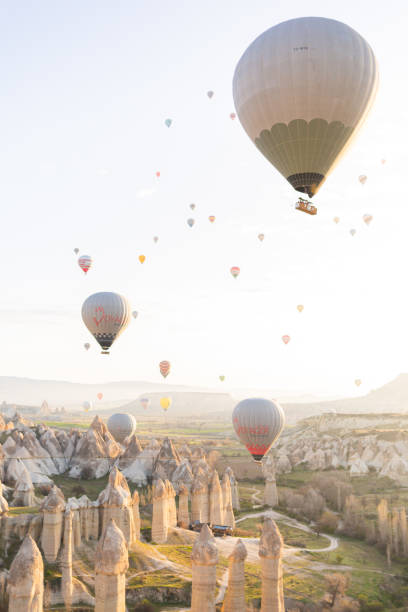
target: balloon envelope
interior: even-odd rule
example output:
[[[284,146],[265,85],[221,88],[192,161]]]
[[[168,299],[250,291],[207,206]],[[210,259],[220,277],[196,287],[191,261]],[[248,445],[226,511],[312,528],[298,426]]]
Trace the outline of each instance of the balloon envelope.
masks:
[[[193,227],[193,226],[195,222],[195,220],[191,218],[187,220],[187,224],[191,227]]]
[[[92,264],[92,258],[87,255],[83,255],[79,257],[78,262],[79,267],[83,270],[86,275],[87,272],[90,268]]]
[[[97,397],[100,401],[103,397],[103,393],[99,392],[98,394],[97,392]]]
[[[209,215],[209,220],[212,224],[215,220],[215,216],[211,215],[210,217]]]
[[[143,255],[140,255],[138,259],[139,259],[139,262],[143,264],[146,259],[147,258]]]
[[[350,229],[350,233],[352,237],[353,236],[356,234],[356,229]]]
[[[171,365],[169,361],[165,360],[164,360],[160,362],[159,366],[160,372],[164,378],[166,378],[170,372]]]
[[[193,202],[192,204],[190,204],[191,211],[192,210],[194,210],[196,206]]]
[[[79,248],[74,248],[74,253],[77,254],[79,253]]]
[[[240,440],[246,447],[256,461],[260,462],[271,446],[278,438],[284,426],[285,420],[283,410],[277,402],[259,398],[244,399],[236,405],[233,412],[232,419],[234,428],[237,435]]]
[[[264,235],[263,233],[259,234],[258,233],[258,238],[261,242],[263,241],[265,236]]]
[[[230,113],[230,119],[233,120],[236,118],[236,114],[234,113]]]
[[[84,343],[84,346],[86,350],[89,350],[91,345],[89,344],[91,343]]]
[[[88,401],[84,401],[82,405],[83,409],[87,412],[92,408],[92,402]]]
[[[172,124],[172,119],[168,118],[166,119],[165,120],[165,125],[169,128]]]
[[[159,236],[154,236],[153,240],[154,240],[155,243],[157,243],[159,238],[157,237]]]
[[[211,98],[213,97],[214,93],[212,90],[209,90],[207,93],[208,98],[212,99]]]
[[[301,313],[303,311],[304,307],[304,306],[300,304],[297,306],[297,310]]]
[[[171,398],[167,397],[163,397],[161,398],[160,399],[160,404],[161,406],[164,411],[167,411],[171,404]]]
[[[157,171],[156,173],[156,177],[159,178],[160,176],[160,171]]]
[[[369,214],[364,214],[363,217],[364,222],[368,225],[370,224],[373,218],[373,216]]]
[[[126,413],[116,413],[109,418],[107,424],[109,431],[117,442],[121,443],[128,437],[134,434],[136,430],[136,420],[134,416]]]
[[[133,318],[134,318],[136,319],[138,315],[138,311],[133,311],[132,314]]]
[[[337,224],[339,223],[340,219],[340,218],[336,216],[336,217],[333,218],[333,221]]]
[[[224,375],[220,375],[219,378],[219,379],[222,383],[225,379],[225,376]]]
[[[367,176],[365,175],[360,175],[359,178],[359,182],[363,185],[365,184],[367,180]]]
[[[291,338],[290,337],[289,335],[285,335],[283,336],[282,337],[282,341],[283,341],[285,345],[289,343]]]
[[[147,409],[149,407],[150,403],[150,400],[151,399],[143,397],[145,398],[141,398],[140,401],[142,408]]]
[[[358,388],[362,383],[361,379],[357,379],[355,380],[355,384]]]
[[[233,79],[233,97],[238,116],[244,129],[260,151],[297,191],[304,192],[311,197],[316,193],[363,122],[374,100],[378,85],[378,71],[376,59],[368,43],[353,29],[341,22],[321,17],[302,17],[283,22],[269,29],[255,39],[238,62]]]
[[[98,292],[88,297],[85,301],[82,307],[82,317],[85,324],[89,331],[95,338],[102,348],[102,353],[109,354],[108,350],[119,335],[125,330],[129,323],[130,319],[130,306],[126,298],[119,294],[111,292]]]
[[[235,278],[237,278],[239,276],[240,272],[240,268],[235,266],[230,269],[231,275]]]

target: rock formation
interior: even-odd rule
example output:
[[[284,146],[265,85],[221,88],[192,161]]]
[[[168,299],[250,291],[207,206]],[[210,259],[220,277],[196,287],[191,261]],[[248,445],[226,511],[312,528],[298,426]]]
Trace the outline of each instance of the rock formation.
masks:
[[[140,540],[140,523],[139,500],[139,495],[137,491],[138,490],[135,490],[132,495],[131,502],[133,517],[134,526],[135,532],[135,538],[136,540]]]
[[[195,542],[192,549],[192,589],[191,612],[215,612],[216,567],[218,560],[218,552],[214,537],[206,524],[202,528],[199,537]]]
[[[12,505],[16,507],[29,506],[35,506],[36,500],[34,493],[34,487],[29,473],[23,464],[21,471],[16,481],[13,494]]]
[[[43,527],[41,537],[41,546],[46,560],[51,563],[56,560],[60,548],[62,533],[63,515],[65,508],[65,502],[61,492],[57,487],[53,488],[41,505],[40,509],[43,514]]]
[[[147,479],[152,476],[154,463],[160,449],[160,446],[157,440],[151,440],[149,443],[129,466],[123,470],[123,475],[132,482],[140,486],[147,484]]]
[[[153,470],[153,478],[160,478],[163,480],[172,480],[173,473],[180,464],[180,458],[171,440],[166,437],[163,441],[158,454],[155,460]]]
[[[278,495],[276,483],[275,472],[275,468],[274,461],[271,455],[268,455],[266,461],[262,465],[263,473],[265,478],[264,499],[264,504],[273,508],[278,504]]]
[[[189,460],[185,457],[174,471],[172,477],[172,483],[175,489],[176,493],[178,493],[181,487],[187,487],[188,490],[190,490],[193,480],[193,474],[190,465]]]
[[[232,502],[232,495],[229,475],[225,473],[224,474],[221,487],[222,488],[223,508],[223,524],[228,526],[235,529],[235,519],[233,511]]]
[[[178,525],[183,528],[188,529],[190,524],[189,503],[189,495],[188,490],[186,486],[181,486],[179,490],[179,496],[178,519]]]
[[[126,480],[122,473],[115,467],[111,471],[109,477],[108,486],[98,495],[98,503],[101,510],[102,522],[102,533],[110,520],[114,518],[116,526],[121,529],[126,540],[130,545],[136,540],[136,533],[133,516],[132,499],[128,485]]]
[[[0,516],[6,514],[9,510],[9,506],[7,501],[3,495],[3,486],[0,480]]]
[[[11,565],[8,580],[9,602],[9,612],[43,612],[43,594],[44,568],[41,554],[35,542],[28,534],[24,540]]]
[[[64,539],[61,562],[61,592],[66,610],[71,610],[73,590],[72,571],[72,512],[69,510],[65,512],[64,529]]]
[[[191,489],[191,515],[192,521],[207,522],[210,520],[209,513],[209,498],[207,480],[205,474],[204,474],[202,479],[198,473],[193,482]]]
[[[118,464],[119,469],[123,471],[125,468],[129,467],[140,454],[143,450],[139,440],[134,433],[130,438],[126,447],[125,452],[121,456],[119,462],[119,466]]]
[[[113,461],[120,455],[122,449],[109,432],[107,427],[99,417],[96,415],[87,432],[81,437],[77,443],[74,455],[72,456],[69,476],[73,478],[99,478],[107,474]]]
[[[129,566],[127,545],[121,529],[117,527],[113,519],[110,519],[98,544],[95,561],[95,612],[125,612],[126,608],[125,598],[126,594],[126,572]]]
[[[245,560],[247,556],[247,550],[241,539],[239,539],[229,557],[228,587],[222,610],[222,612],[246,612],[245,591]]]
[[[217,471],[214,472],[211,484],[210,495],[210,520],[211,524],[224,525],[223,506],[223,498],[222,491]]]
[[[167,490],[168,500],[168,510],[169,514],[168,523],[169,527],[177,527],[177,511],[175,497],[176,493],[170,481],[166,479],[165,484]]]
[[[168,501],[168,492],[164,482],[160,479],[154,482],[153,491],[153,505],[152,528],[152,541],[158,544],[162,544],[167,541],[169,524],[168,523],[169,518]]]
[[[232,505],[233,509],[238,511],[240,510],[239,493],[238,488],[238,484],[234,474],[232,468],[228,466],[225,471],[225,474],[228,474],[230,480],[232,499]]]
[[[264,521],[260,540],[259,553],[261,565],[262,589],[261,612],[285,612],[283,589],[282,556],[283,550],[283,539],[276,524],[271,518],[267,517]]]

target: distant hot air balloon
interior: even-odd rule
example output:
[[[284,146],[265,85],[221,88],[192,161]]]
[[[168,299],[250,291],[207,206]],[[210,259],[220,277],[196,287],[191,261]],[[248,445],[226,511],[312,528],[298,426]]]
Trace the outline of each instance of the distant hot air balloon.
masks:
[[[289,182],[295,190],[306,193],[311,197],[316,193],[365,119],[374,100],[378,85],[378,71],[376,59],[369,45],[355,30],[336,20],[318,17],[302,17],[283,22],[269,29],[255,39],[238,62],[233,79],[233,94],[236,111],[245,131],[261,152]]]
[[[219,379],[222,383],[225,379],[225,376],[224,375],[220,375],[219,378]]]
[[[278,402],[259,398],[244,399],[236,405],[233,412],[232,419],[234,428],[237,435],[240,440],[246,447],[256,462],[261,462],[262,459],[279,436],[284,426],[285,420],[284,413]]]
[[[109,431],[116,441],[120,443],[124,443],[125,439],[131,436],[135,433],[137,425],[136,420],[134,416],[126,413],[116,413],[109,417],[107,424]]]
[[[143,264],[146,259],[145,255],[139,255],[138,260],[139,258],[139,262]]]
[[[209,90],[207,93],[208,98],[211,99],[213,97],[214,93],[212,90]]]
[[[367,176],[365,175],[360,175],[359,178],[359,182],[363,185],[365,184],[367,180]]]
[[[102,400],[103,396],[103,393],[99,392],[98,394],[97,392],[97,398],[100,400]]]
[[[337,224],[339,223],[340,219],[340,218],[336,216],[336,217],[333,218],[333,221]]]
[[[373,218],[373,216],[369,214],[365,214],[364,216],[363,214],[363,220],[367,225],[368,226],[371,222]]]
[[[210,217],[209,215],[209,220],[212,224],[215,220],[215,216],[211,215]]]
[[[193,226],[195,222],[195,220],[191,218],[190,217],[187,221],[187,225],[188,223],[189,227],[193,227]]]
[[[235,278],[237,278],[239,276],[240,272],[240,268],[235,266],[234,266],[230,269],[231,275]]]
[[[158,236],[154,236],[153,239],[155,243],[157,243],[159,239]]]
[[[164,378],[166,378],[170,372],[171,365],[169,361],[165,360],[164,360],[160,362],[159,366],[160,372]]]
[[[381,159],[381,164],[385,165],[384,164],[386,163],[386,159]]]
[[[82,404],[84,411],[88,412],[92,407],[92,402],[88,401],[84,401]]]
[[[140,399],[140,402],[143,409],[147,409],[149,407],[150,403],[150,399],[145,397],[144,397]]]
[[[136,319],[138,315],[138,311],[133,311],[132,314],[133,318],[134,318]]]
[[[230,114],[230,118],[231,120],[235,120],[236,116],[237,115],[233,112],[231,113]]]
[[[77,254],[79,253],[79,248],[74,248],[74,253]]]
[[[90,343],[84,343],[84,348],[87,350],[89,350],[91,346]]]
[[[171,398],[167,397],[163,397],[161,398],[160,399],[160,404],[161,406],[164,411],[167,411],[171,404]]]
[[[298,306],[297,304],[297,309],[299,312],[300,314],[303,311],[304,307],[303,305],[299,304]]]
[[[101,346],[103,354],[109,354],[109,349],[118,336],[125,330],[129,323],[130,317],[130,306],[126,298],[119,294],[111,292],[100,292],[91,295],[85,301],[82,307],[82,318],[87,328]]]
[[[356,386],[358,387],[362,384],[362,380],[361,379],[357,379],[354,381]]]
[[[155,173],[157,178],[160,178],[160,171],[156,171],[156,173]]]
[[[350,229],[350,233],[352,237],[353,236],[356,234],[356,229],[352,228],[354,229]]]
[[[264,235],[263,233],[259,234],[258,233],[258,238],[261,242],[263,241],[265,236]]]
[[[78,260],[78,263],[79,267],[84,271],[85,275],[91,267],[92,265],[92,258],[88,255],[81,255]]]
[[[289,335],[283,335],[282,338],[282,340],[286,346],[290,341],[290,339],[291,339]]]
[[[169,129],[172,124],[172,119],[168,118],[166,119],[165,120],[165,124]]]
[[[191,210],[194,210],[196,207],[197,206],[193,203],[191,204],[190,205]]]

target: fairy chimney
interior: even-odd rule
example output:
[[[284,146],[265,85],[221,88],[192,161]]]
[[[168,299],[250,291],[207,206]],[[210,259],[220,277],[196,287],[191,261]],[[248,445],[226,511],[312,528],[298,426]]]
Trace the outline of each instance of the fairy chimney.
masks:
[[[233,509],[238,511],[240,510],[239,493],[238,488],[238,484],[234,474],[232,468],[228,466],[225,471],[226,474],[228,474],[230,480],[232,499],[232,503]]]
[[[273,459],[271,455],[268,455],[267,459],[262,465],[263,473],[265,478],[264,499],[264,504],[270,507],[275,507],[278,503],[278,493],[276,484],[275,469],[275,464]]]
[[[169,480],[165,480],[165,485],[167,490],[168,498],[168,507],[169,517],[168,521],[169,527],[177,527],[177,511],[175,497],[176,494],[173,486]]]
[[[276,524],[271,518],[267,517],[264,521],[260,541],[259,550],[259,554],[261,566],[262,590],[261,599],[261,612],[269,612],[272,610],[275,612],[285,612],[284,604],[282,562],[283,544],[283,539]]]
[[[211,483],[210,496],[210,520],[211,524],[224,525],[223,506],[223,496],[218,474],[215,469],[212,479]]]
[[[228,526],[235,529],[235,519],[233,511],[232,500],[232,495],[230,481],[228,474],[224,474],[221,487],[222,488],[223,508],[223,524]]]
[[[8,612],[43,612],[43,598],[44,568],[42,556],[35,542],[30,535],[26,535],[20,548],[11,565],[8,578],[9,605]]]
[[[24,464],[21,465],[21,470],[15,484],[12,501],[12,506],[19,507],[26,507],[35,505],[34,486],[30,474]]]
[[[158,479],[153,486],[153,505],[152,528],[152,541],[159,544],[163,544],[167,541],[169,522],[168,499],[168,491],[164,483],[161,479]]]
[[[55,485],[41,505],[40,509],[43,514],[43,527],[41,537],[41,545],[46,561],[51,563],[56,560],[61,544],[63,521],[63,515],[65,508],[65,501],[62,493]]]
[[[72,603],[73,586],[72,575],[72,540],[73,536],[72,529],[72,510],[65,511],[64,528],[64,540],[61,558],[61,572],[62,576],[61,581],[61,590],[64,603],[66,610],[70,610]]]
[[[203,479],[196,477],[191,488],[191,509],[192,521],[198,521],[203,523],[209,521],[209,502],[208,485]]]
[[[195,542],[192,549],[192,587],[191,612],[215,612],[216,567],[218,560],[218,551],[214,537],[207,524],[204,524],[198,538]]]
[[[189,503],[189,495],[187,487],[185,485],[181,485],[179,489],[179,496],[178,519],[178,525],[183,528],[188,529],[190,524]]]
[[[6,499],[3,495],[3,486],[0,480],[0,516],[5,514],[9,511],[9,507],[8,503]]]
[[[129,566],[128,559],[128,548],[122,530],[117,527],[113,519],[110,519],[97,546],[95,561],[95,612],[125,612],[126,608],[125,598],[126,594],[126,572]]]
[[[111,519],[115,519],[115,524],[121,529],[127,542],[132,545],[136,538],[136,532],[134,522],[132,503],[132,497],[126,479],[118,469],[114,466],[109,475],[109,480],[105,489],[99,494],[98,499],[99,506],[101,510],[102,522],[102,533]]]
[[[227,592],[222,609],[223,612],[246,612],[245,593],[245,560],[247,556],[247,550],[241,539],[239,539],[229,557],[228,585]]]
[[[132,495],[131,502],[132,511],[133,515],[133,519],[135,532],[135,539],[140,540],[140,523],[139,500],[139,495],[137,491],[138,490],[135,490]]]

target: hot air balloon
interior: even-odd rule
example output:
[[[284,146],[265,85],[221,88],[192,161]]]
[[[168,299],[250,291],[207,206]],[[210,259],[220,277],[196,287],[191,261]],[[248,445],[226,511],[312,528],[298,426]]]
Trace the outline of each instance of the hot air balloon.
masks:
[[[363,214],[363,220],[367,225],[368,226],[371,222],[373,218],[373,216],[369,214],[365,214],[364,216]]]
[[[340,218],[336,216],[336,217],[333,218],[333,221],[337,224],[339,223],[340,219]]]
[[[193,227],[193,226],[195,222],[195,220],[191,218],[190,217],[187,221],[187,225],[188,223],[189,227]]]
[[[282,338],[282,340],[286,346],[290,341],[290,339],[291,339],[289,335],[283,335]]]
[[[155,173],[157,178],[161,177],[160,176],[160,171],[158,171]]]
[[[161,406],[164,411],[167,411],[171,404],[171,398],[167,397],[163,397],[161,398],[160,399],[160,404]]]
[[[85,274],[86,274],[91,267],[92,265],[92,258],[87,255],[83,255],[79,257],[78,262],[79,267],[83,270]]]
[[[356,229],[352,228],[354,229],[350,229],[350,233],[352,237],[353,236],[356,234]]]
[[[365,175],[360,175],[358,181],[359,179],[359,182],[363,185],[365,184],[367,180],[367,176]]]
[[[153,239],[155,243],[157,243],[159,239],[158,236],[154,236]]]
[[[77,254],[79,253],[79,248],[74,248],[74,253]]]
[[[126,413],[116,413],[109,418],[107,424],[109,431],[117,442],[123,443],[125,439],[129,437],[135,433],[137,424],[134,416]]]
[[[225,379],[225,376],[224,375],[220,375],[219,378],[219,379],[222,383]]]
[[[246,447],[256,462],[261,462],[262,459],[279,436],[284,426],[285,420],[283,411],[279,404],[275,401],[260,398],[244,399],[236,405],[233,412],[232,419],[234,428],[237,435],[240,440]]]
[[[303,305],[299,304],[298,306],[297,304],[297,309],[299,312],[300,314],[303,311],[304,307]]]
[[[92,402],[88,401],[84,401],[82,404],[83,409],[87,412],[91,409],[92,409]]]
[[[193,203],[191,204],[190,205],[191,210],[194,210],[196,207],[197,206]]]
[[[386,163],[386,159],[381,159],[381,164],[385,165],[384,164]]]
[[[265,236],[264,235],[263,233],[259,234],[258,233],[258,238],[261,242],[263,241]]]
[[[84,348],[87,350],[89,350],[91,346],[90,343],[84,343]]]
[[[357,379],[354,381],[356,386],[358,387],[362,384],[362,380],[361,379]]]
[[[240,272],[240,268],[235,266],[230,269],[231,275],[235,278],[237,278],[239,276]]]
[[[144,397],[140,399],[140,402],[143,409],[147,409],[149,407],[150,403],[150,399]]]
[[[163,361],[161,361],[159,365],[160,372],[164,378],[166,378],[170,372],[171,365],[169,361],[165,360]]]
[[[85,324],[89,331],[95,338],[102,348],[102,354],[109,354],[109,349],[117,337],[125,330],[129,323],[130,317],[130,305],[125,297],[116,293],[110,292],[98,292],[88,297],[85,301],[82,307],[82,317]]]
[[[169,129],[172,124],[172,119],[168,118],[164,120],[166,121],[164,122],[167,127],[168,127]]]
[[[232,112],[231,114],[230,112],[230,118],[231,120],[235,120],[236,116],[236,114]]]
[[[102,400],[103,396],[103,393],[99,392],[98,394],[97,392],[97,398],[100,400]]]
[[[356,31],[339,21],[317,17],[302,17],[283,22],[269,29],[255,39],[238,62],[233,79],[233,97],[238,116],[245,131],[261,152],[289,182],[294,189],[312,197],[318,190],[363,122],[374,100],[378,85],[378,71],[376,59],[370,46]]]
[[[209,90],[207,93],[208,98],[211,99],[213,97],[214,93],[212,90]]]
[[[143,264],[146,259],[147,258],[143,255],[140,255],[138,258],[140,263]]]
[[[210,217],[209,215],[209,220],[212,224],[215,220],[215,216],[211,215]]]
[[[132,314],[133,318],[134,318],[136,319],[138,315],[138,311],[133,311]]]

